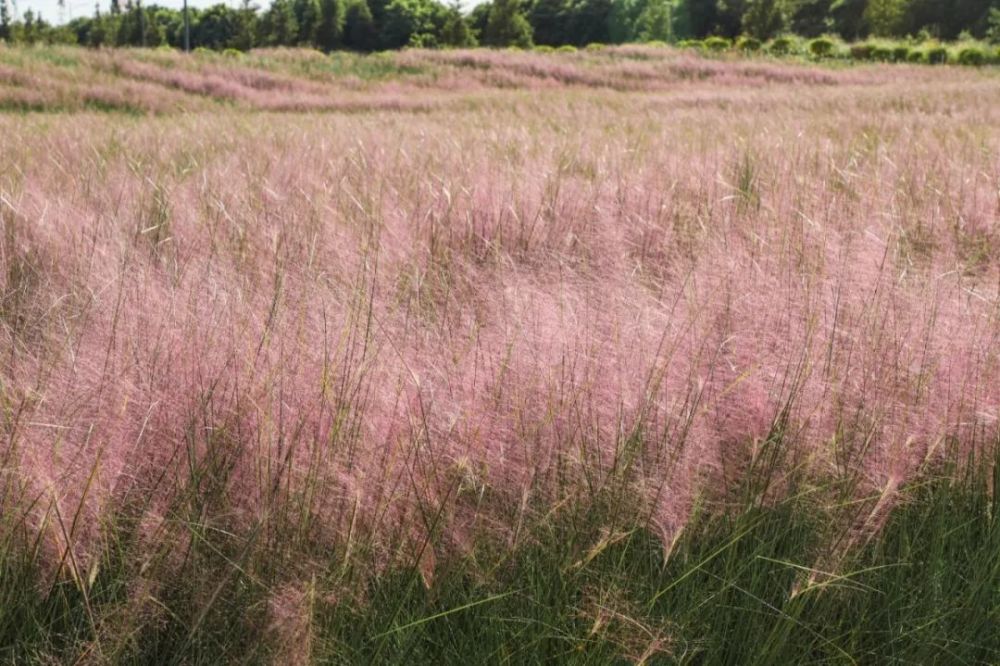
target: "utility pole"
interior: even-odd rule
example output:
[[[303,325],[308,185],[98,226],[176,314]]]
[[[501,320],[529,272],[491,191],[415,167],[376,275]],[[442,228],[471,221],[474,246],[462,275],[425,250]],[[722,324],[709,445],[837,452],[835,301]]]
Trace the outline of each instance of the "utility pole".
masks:
[[[188,4],[187,0],[184,0],[183,7],[184,33],[184,49],[186,53],[190,53],[190,29],[188,8]]]

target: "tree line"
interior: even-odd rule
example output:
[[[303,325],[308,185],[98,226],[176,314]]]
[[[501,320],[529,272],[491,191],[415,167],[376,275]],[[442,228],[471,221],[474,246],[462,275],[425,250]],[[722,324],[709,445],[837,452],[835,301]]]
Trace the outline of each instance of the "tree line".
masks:
[[[345,49],[363,52],[407,47],[550,46],[699,39],[709,36],[733,37],[743,34],[764,40],[788,32],[807,37],[835,34],[847,40],[918,35],[946,40],[969,37],[1000,42],[1000,0],[487,0],[465,13],[456,0],[447,5],[438,0],[275,0],[263,9],[246,0],[237,8],[221,4],[204,9],[188,9],[187,30],[183,11],[135,0],[113,0],[104,12],[98,3],[92,16],[76,18],[56,26],[30,10],[17,14],[8,0],[0,0],[0,40],[15,43],[75,43],[91,47],[130,46],[248,50],[255,47],[304,46],[329,51]]]

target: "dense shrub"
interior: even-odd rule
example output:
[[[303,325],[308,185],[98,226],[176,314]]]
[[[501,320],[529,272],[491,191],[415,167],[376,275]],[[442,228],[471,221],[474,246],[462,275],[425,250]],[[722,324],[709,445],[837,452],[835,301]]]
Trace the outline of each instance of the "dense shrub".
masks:
[[[589,52],[598,52],[604,50],[606,47],[606,45],[602,43],[598,43],[590,43],[586,45],[585,49]]]
[[[728,39],[721,37],[713,36],[705,39],[703,43],[704,48],[710,51],[716,52],[720,52],[730,48],[731,43]]]
[[[871,59],[881,62],[890,62],[893,58],[893,49],[883,46],[875,46],[872,50],[871,55]]]
[[[702,47],[702,43],[700,40],[692,39],[682,40],[677,44],[679,48],[690,48],[699,49]]]
[[[817,58],[823,58],[830,57],[833,53],[835,46],[833,42],[826,38],[818,38],[811,41],[808,46],[810,53]]]
[[[234,58],[238,58],[242,57],[243,53],[237,49],[231,48],[227,48],[223,50],[222,54],[227,57]]]
[[[909,59],[910,50],[908,46],[902,45],[897,45],[892,50],[892,58],[894,62],[905,62]]]
[[[942,46],[936,46],[927,50],[927,62],[933,65],[936,64],[944,64],[948,62],[949,57],[948,50]]]
[[[871,60],[873,56],[874,46],[870,44],[855,44],[850,47],[849,51],[851,59],[855,60],[864,61]]]
[[[578,49],[574,46],[570,45],[562,45],[555,50],[559,53],[576,53]]]
[[[911,63],[926,63],[927,61],[926,53],[922,50],[914,49],[910,50],[907,56],[907,61]]]
[[[791,39],[787,37],[778,37],[772,41],[768,49],[769,52],[776,55],[784,55],[790,53],[793,48],[793,43]]]
[[[742,36],[737,40],[735,45],[738,50],[745,52],[755,52],[761,50],[762,44],[760,40],[754,37],[748,36]]]
[[[985,64],[987,60],[986,52],[982,49],[977,47],[968,47],[961,50],[958,55],[957,60],[959,64],[969,66],[981,66]]]
[[[548,54],[554,52],[554,47],[547,45],[535,45],[532,49],[534,52],[539,53]]]

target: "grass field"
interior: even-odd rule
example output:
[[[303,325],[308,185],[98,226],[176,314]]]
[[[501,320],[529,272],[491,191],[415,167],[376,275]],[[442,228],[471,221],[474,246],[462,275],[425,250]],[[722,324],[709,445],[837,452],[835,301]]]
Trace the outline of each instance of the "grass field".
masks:
[[[279,49],[242,55],[0,48],[0,663],[53,664],[643,663],[648,664],[1000,664],[1000,229],[1000,70],[942,66],[813,64],[636,47],[561,53],[414,50],[364,57]]]

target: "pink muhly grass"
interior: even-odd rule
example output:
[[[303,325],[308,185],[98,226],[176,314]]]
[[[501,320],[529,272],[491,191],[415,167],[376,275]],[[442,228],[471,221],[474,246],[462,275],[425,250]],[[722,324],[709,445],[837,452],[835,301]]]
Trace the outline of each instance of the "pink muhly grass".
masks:
[[[141,536],[185,544],[184,520],[199,518],[283,548],[369,550],[381,566],[418,557],[425,547],[466,549],[483,525],[516,541],[522,521],[571,499],[591,498],[617,483],[670,544],[700,497],[725,502],[769,445],[782,449],[772,493],[794,472],[857,481],[858,493],[891,493],[929,464],[995,440],[1000,405],[996,185],[996,136],[970,137],[965,121],[995,116],[996,100],[970,82],[961,117],[919,112],[901,100],[947,109],[953,96],[915,78],[885,89],[858,85],[854,75],[775,65],[709,62],[678,55],[664,61],[664,80],[690,79],[691,93],[712,100],[719,82],[748,87],[720,105],[672,106],[673,95],[647,83],[611,122],[605,98],[566,88],[541,103],[515,91],[432,115],[405,114],[407,87],[327,99],[324,84],[166,67],[102,53],[107,69],[132,81],[269,109],[335,109],[353,99],[390,112],[303,117],[221,111],[123,123],[88,114],[51,122],[0,116],[2,157],[15,167],[0,174],[4,454],[1,499],[23,511],[55,568],[68,558],[85,571],[111,515],[142,498]],[[584,57],[557,62],[537,54],[417,52],[396,57],[573,86],[601,85],[628,70],[618,61],[589,70]],[[292,586],[274,600],[289,618],[280,630],[296,636],[306,592]],[[802,86],[749,91],[758,80]],[[635,69],[653,77],[648,60]]]

